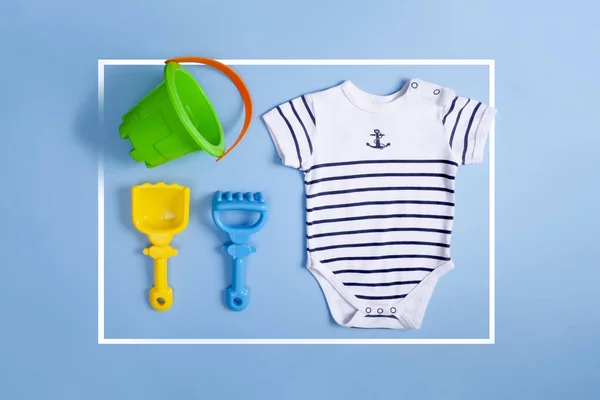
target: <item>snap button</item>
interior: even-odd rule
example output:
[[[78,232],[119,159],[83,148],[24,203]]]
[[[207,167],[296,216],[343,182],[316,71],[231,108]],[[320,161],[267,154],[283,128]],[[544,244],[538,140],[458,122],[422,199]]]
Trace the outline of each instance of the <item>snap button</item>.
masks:
[[[434,95],[439,95],[440,93],[440,89],[435,89],[433,92]]]
[[[418,83],[416,82],[412,82],[411,85],[412,88],[416,89],[418,87]]]
[[[391,313],[395,313],[397,311],[395,307],[391,307],[390,310]]]
[[[370,307],[367,307],[365,310],[366,313],[370,313],[372,311]]]
[[[380,307],[377,311],[378,315],[379,314],[383,313],[383,309],[381,308]]]

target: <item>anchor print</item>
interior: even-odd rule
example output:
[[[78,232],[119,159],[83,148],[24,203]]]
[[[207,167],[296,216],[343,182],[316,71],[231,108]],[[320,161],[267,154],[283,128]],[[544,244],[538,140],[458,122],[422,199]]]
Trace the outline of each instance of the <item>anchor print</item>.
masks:
[[[379,129],[374,129],[374,134],[369,135],[371,136],[375,136],[375,137],[374,141],[375,145],[373,145],[367,142],[366,145],[372,148],[380,149],[381,150],[391,145],[389,144],[391,143],[383,144],[381,142],[381,138],[386,135],[381,133]]]

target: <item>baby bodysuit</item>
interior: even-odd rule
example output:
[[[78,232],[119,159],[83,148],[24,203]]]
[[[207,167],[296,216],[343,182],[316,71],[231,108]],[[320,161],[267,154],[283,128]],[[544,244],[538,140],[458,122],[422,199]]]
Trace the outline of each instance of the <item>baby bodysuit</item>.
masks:
[[[420,329],[425,311],[438,279],[454,267],[450,254],[450,239],[454,215],[454,185],[458,166],[482,162],[486,142],[496,110],[476,100],[459,96],[449,89],[416,78],[410,80],[396,93],[386,96],[368,94],[349,81],[325,90],[306,94],[275,107],[262,116],[284,165],[303,171],[305,177],[308,268],[321,286],[331,313],[337,324],[347,327],[407,329]]]

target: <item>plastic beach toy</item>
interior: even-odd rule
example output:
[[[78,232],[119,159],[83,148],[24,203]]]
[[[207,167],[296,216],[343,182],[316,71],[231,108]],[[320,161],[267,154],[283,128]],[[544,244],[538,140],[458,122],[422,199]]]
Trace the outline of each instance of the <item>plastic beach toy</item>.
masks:
[[[243,194],[239,192],[235,193],[218,191],[214,194],[212,205],[212,217],[216,226],[228,235],[230,242],[223,246],[222,251],[230,255],[233,259],[232,284],[226,289],[226,306],[233,311],[243,311],[248,305],[251,293],[245,283],[245,258],[257,250],[248,244],[251,235],[259,231],[266,221],[268,206],[260,192]],[[259,218],[255,223],[249,226],[231,226],[221,222],[221,213],[228,211],[246,211],[260,213]]]
[[[119,128],[121,138],[129,140],[134,148],[129,153],[136,162],[144,162],[148,168],[152,168],[190,153],[202,150],[220,160],[238,145],[249,127],[252,115],[252,101],[247,88],[242,80],[232,69],[218,61],[207,58],[195,57],[183,57],[166,60],[164,71],[164,80],[122,117],[122,123]],[[241,95],[245,106],[245,120],[240,134],[232,146],[225,152],[225,142],[221,124],[210,101],[198,83],[188,71],[178,63],[200,63],[214,68],[222,72],[235,84]]]
[[[154,259],[154,285],[149,292],[150,305],[157,311],[165,311],[171,307],[173,300],[173,292],[167,281],[167,258],[177,254],[177,250],[169,245],[174,235],[183,231],[188,224],[189,214],[190,190],[186,187],[175,184],[168,185],[162,182],[155,184],[147,183],[132,187],[132,215],[133,223],[137,230],[147,235],[149,240],[153,245],[147,248],[142,252]]]

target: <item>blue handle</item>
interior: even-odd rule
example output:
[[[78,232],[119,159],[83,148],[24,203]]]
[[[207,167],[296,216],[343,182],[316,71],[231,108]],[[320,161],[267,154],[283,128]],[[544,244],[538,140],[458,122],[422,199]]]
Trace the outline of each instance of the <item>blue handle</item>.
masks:
[[[256,251],[254,247],[247,245],[232,244],[223,247],[223,251],[227,253],[233,257],[232,284],[226,289],[226,304],[228,308],[234,311],[241,311],[248,307],[250,297],[250,292],[248,287],[246,287],[245,282],[246,271],[245,260],[248,255]]]
[[[232,283],[227,289],[226,294],[226,303],[229,308],[234,311],[243,311],[247,306],[250,299],[250,293],[245,284],[246,269],[245,262],[245,258],[233,258]]]

